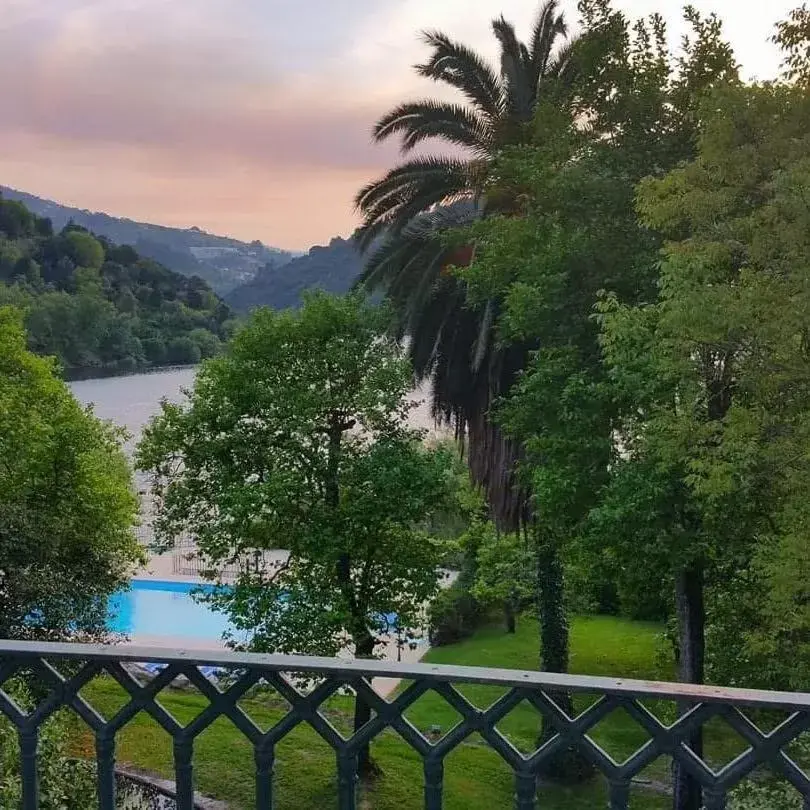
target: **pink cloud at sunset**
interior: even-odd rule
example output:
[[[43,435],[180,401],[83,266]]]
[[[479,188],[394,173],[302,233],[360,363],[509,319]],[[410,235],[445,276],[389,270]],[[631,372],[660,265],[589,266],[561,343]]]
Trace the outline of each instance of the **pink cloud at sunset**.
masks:
[[[418,39],[419,29],[440,28],[493,56],[488,21],[501,11],[525,31],[537,6],[536,0],[376,0],[311,0],[302,4],[267,0],[4,0],[0,39],[0,183],[76,206],[163,224],[191,226],[298,250],[348,232],[357,224],[351,201],[357,189],[396,160],[396,145],[372,146],[369,131],[376,117],[405,97],[435,95],[436,87],[416,77],[410,67],[426,53]],[[772,24],[794,4],[780,0],[769,5],[764,27],[761,13],[747,18],[733,0],[697,4],[702,10],[715,9],[725,19],[727,32],[747,73],[773,75],[779,59],[766,41]],[[666,0],[625,0],[616,4],[634,16],[658,10],[677,24],[679,6]]]

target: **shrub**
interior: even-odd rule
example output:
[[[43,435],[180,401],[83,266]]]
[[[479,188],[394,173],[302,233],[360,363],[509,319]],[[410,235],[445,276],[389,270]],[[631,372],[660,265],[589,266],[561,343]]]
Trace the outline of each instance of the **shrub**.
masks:
[[[167,351],[167,358],[168,362],[180,365],[194,365],[200,362],[201,358],[201,353],[199,347],[193,340],[188,337],[180,337],[174,339],[168,344]]]
[[[804,807],[802,798],[792,786],[786,782],[758,782],[748,780],[733,790],[729,797],[728,810],[800,810]]]
[[[44,723],[40,730],[39,743],[40,795],[38,807],[42,810],[86,810],[96,804],[94,764],[69,759],[66,754],[70,718],[65,715],[56,715]],[[0,716],[0,807],[7,808],[20,807],[22,791],[19,742],[16,727],[4,716]],[[22,707],[31,706],[31,694],[23,682],[17,679],[5,684],[3,688]]]
[[[453,643],[468,637],[482,624],[486,617],[486,612],[480,602],[459,581],[439,593],[431,603],[428,614],[430,642],[432,646],[440,646]]]

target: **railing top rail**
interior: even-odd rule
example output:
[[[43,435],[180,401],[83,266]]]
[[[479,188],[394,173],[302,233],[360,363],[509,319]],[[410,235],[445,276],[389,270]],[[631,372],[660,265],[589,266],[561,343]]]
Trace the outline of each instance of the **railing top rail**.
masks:
[[[432,681],[526,687],[549,691],[588,692],[619,696],[710,703],[721,703],[764,708],[810,711],[810,693],[771,691],[617,678],[519,670],[419,663],[403,663],[381,660],[328,658],[307,656],[245,653],[228,651],[183,649],[170,652],[163,648],[129,645],[113,645],[0,640],[0,658],[52,658],[130,662],[180,663],[188,665],[287,673],[300,672],[342,677],[349,680],[365,676]]]

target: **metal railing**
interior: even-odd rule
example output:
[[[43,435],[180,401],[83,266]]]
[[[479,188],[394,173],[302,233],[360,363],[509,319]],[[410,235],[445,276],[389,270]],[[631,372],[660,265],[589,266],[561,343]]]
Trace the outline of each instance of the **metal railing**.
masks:
[[[227,563],[213,563],[202,556],[195,549],[191,551],[184,551],[176,550],[172,551],[172,573],[176,575],[207,579],[232,580],[244,573],[255,573],[268,570],[272,564],[265,555],[259,553],[241,555],[234,561]]]
[[[443,808],[444,758],[471,735],[478,734],[514,770],[514,807],[518,810],[535,810],[539,769],[553,757],[570,748],[576,749],[607,778],[610,810],[627,810],[633,779],[659,756],[671,757],[702,785],[705,810],[722,810],[729,790],[764,764],[788,780],[810,808],[810,780],[784,749],[810,728],[810,694],[760,691],[499,669],[289,656],[183,651],[169,654],[164,650],[152,648],[0,641],[0,709],[17,728],[20,744],[24,810],[38,810],[37,759],[38,737],[42,724],[61,707],[72,707],[95,734],[99,808],[109,810],[115,807],[115,735],[140,712],[148,713],[172,738],[178,810],[194,810],[192,757],[195,739],[219,717],[228,717],[254,747],[256,809],[271,810],[274,806],[273,775],[276,745],[298,725],[306,722],[336,753],[339,810],[355,810],[357,754],[385,729],[394,729],[421,757],[424,769],[424,807],[431,810]],[[649,740],[622,762],[617,762],[588,735],[598,723],[622,709],[648,734]],[[687,744],[697,730],[718,716],[746,742],[749,747],[717,771]],[[533,752],[522,753],[496,726],[525,700],[551,722],[554,732]],[[421,732],[403,715],[419,698],[431,691],[439,695],[461,716],[458,724],[436,742]],[[371,719],[354,734],[342,735],[324,714],[324,702],[347,686],[372,708]],[[268,730],[261,730],[237,703],[260,682],[275,690],[291,706],[286,714]],[[161,691],[183,675],[210,704],[187,725],[180,724],[157,700]],[[106,673],[127,692],[128,702],[108,721],[79,693],[94,677]],[[22,672],[38,676],[49,692],[29,713],[19,707],[3,688],[9,679]],[[475,706],[454,684],[499,686],[504,693],[488,707]],[[598,700],[575,717],[564,712],[553,697],[563,693],[599,694]],[[664,724],[642,701],[673,701],[690,706],[673,723]],[[373,678],[402,679],[409,684],[390,699],[384,699],[370,686]],[[166,665],[151,681],[141,682],[130,673],[128,664],[152,662]],[[750,714],[787,714],[771,731],[762,731]],[[303,692],[293,684],[295,675],[314,677],[318,685]],[[231,672],[232,678],[212,682],[199,668]],[[74,673],[65,678],[58,669],[63,664]]]

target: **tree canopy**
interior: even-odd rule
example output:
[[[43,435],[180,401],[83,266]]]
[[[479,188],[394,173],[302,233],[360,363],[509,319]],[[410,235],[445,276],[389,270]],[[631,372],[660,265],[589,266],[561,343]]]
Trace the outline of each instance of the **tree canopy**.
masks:
[[[27,351],[20,315],[8,307],[0,309],[0,530],[0,636],[23,637],[42,633],[60,636],[72,632],[98,634],[104,631],[107,617],[107,596],[127,582],[133,565],[141,560],[141,550],[132,530],[137,514],[137,500],[132,489],[130,467],[120,447],[121,433],[81,408],[57,373],[53,362]]]
[[[356,296],[340,299],[320,293],[308,296],[298,313],[258,310],[221,356],[203,365],[187,405],[164,404],[162,413],[148,426],[138,451],[139,466],[152,473],[158,507],[157,530],[166,545],[182,530],[190,532],[213,570],[223,562],[282,548],[287,553],[276,560],[245,567],[232,585],[213,594],[212,603],[249,634],[248,647],[257,651],[335,655],[350,642],[357,656],[373,656],[392,634],[408,636],[421,627],[422,608],[439,588],[442,545],[428,534],[431,516],[446,506],[455,474],[446,450],[423,446],[422,435],[406,426],[412,371],[399,346],[384,334],[387,314]],[[369,709],[358,700],[356,727],[366,721]]]
[[[381,335],[383,312],[354,297],[339,299],[322,294],[309,296],[298,314],[259,310],[234,339],[226,354],[203,365],[187,406],[164,403],[162,414],[148,427],[138,452],[139,465],[153,474],[160,507],[157,525],[161,536],[169,545],[181,529],[190,530],[212,564],[255,550],[289,549],[289,560],[268,570],[243,573],[232,592],[218,596],[218,602],[240,625],[252,630],[252,648],[288,652],[334,654],[345,644],[346,633],[370,655],[382,634],[391,629],[391,613],[403,631],[418,626],[417,610],[436,588],[438,551],[421,530],[433,510],[441,508],[452,476],[445,450],[422,448],[421,435],[406,424],[412,371],[395,342]]]

